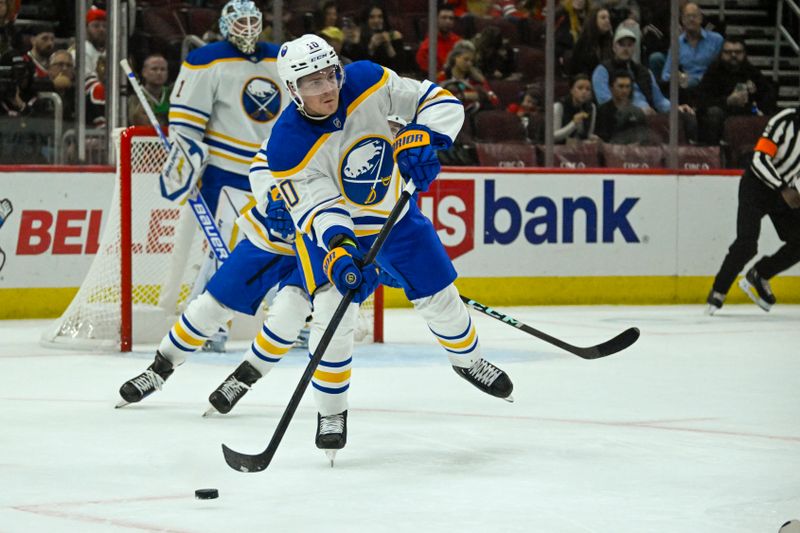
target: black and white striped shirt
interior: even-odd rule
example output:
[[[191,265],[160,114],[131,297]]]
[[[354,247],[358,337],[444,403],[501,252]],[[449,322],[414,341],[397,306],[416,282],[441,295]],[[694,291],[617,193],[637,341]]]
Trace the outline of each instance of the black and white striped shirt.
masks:
[[[751,167],[756,176],[771,188],[776,190],[792,183],[800,174],[800,110],[796,108],[789,108],[780,112],[771,118],[756,145]]]

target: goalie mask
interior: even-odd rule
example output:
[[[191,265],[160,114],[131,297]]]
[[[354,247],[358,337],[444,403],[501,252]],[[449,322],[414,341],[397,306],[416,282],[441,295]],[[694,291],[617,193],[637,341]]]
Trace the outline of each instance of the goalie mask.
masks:
[[[262,13],[255,5],[253,1],[247,0],[230,0],[223,8],[219,23],[220,32],[224,38],[245,54],[252,54],[255,50],[256,44],[262,29]]]
[[[344,70],[339,59],[334,50],[324,39],[315,35],[308,34],[282,45],[277,60],[278,74],[301,113],[306,114],[304,107],[303,95],[314,96],[336,88],[341,89],[344,82]],[[322,78],[315,79],[313,83],[301,84],[301,78],[325,70],[329,75]]]

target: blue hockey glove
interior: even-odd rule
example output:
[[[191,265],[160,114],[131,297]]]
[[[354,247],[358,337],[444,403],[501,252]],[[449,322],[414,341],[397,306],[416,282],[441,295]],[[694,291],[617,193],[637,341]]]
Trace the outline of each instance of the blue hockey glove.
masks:
[[[288,212],[284,201],[277,192],[277,189],[273,189],[270,194],[266,211],[266,225],[269,230],[274,233],[285,239],[293,235],[295,231],[294,224]]]
[[[340,293],[344,295],[349,290],[353,288],[356,292],[352,301],[362,304],[374,291],[378,284],[378,270],[374,264],[363,266],[363,254],[359,251],[355,242],[349,237],[340,238],[334,237],[331,242],[339,241],[327,254],[323,263],[323,268],[330,282],[336,286]]]
[[[407,181],[411,180],[419,191],[423,192],[427,191],[432,181],[437,177],[441,170],[441,166],[436,153],[437,146],[434,140],[438,136],[425,126],[412,123],[401,129],[398,133],[393,144],[394,156],[401,174]]]

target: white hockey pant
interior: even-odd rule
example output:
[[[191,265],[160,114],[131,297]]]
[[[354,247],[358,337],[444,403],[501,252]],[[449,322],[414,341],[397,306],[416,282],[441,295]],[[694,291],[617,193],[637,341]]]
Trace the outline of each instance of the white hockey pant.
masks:
[[[450,285],[432,296],[417,299],[412,301],[415,308],[423,317],[439,343],[448,353],[448,357],[452,366],[469,367],[476,361],[482,357],[477,332],[466,307],[460,298],[458,291],[454,285]]]
[[[252,364],[263,376],[271,370],[291,348],[300,330],[304,327],[306,319],[311,312],[311,305],[305,292],[302,288],[294,286],[285,286],[279,291],[270,305],[265,320],[259,333],[255,338],[245,355],[244,359]]]
[[[189,304],[186,309],[167,335],[163,338],[159,346],[159,351],[176,366],[182,364],[189,355],[201,348],[205,341],[227,324],[232,319],[234,312],[217,301],[207,292],[205,292]]]
[[[324,416],[340,413],[348,408],[347,391],[350,385],[354,332],[358,317],[358,304],[351,304],[338,326],[312,379],[315,399],[319,413]],[[312,321],[309,342],[309,357],[313,354],[336,309],[343,297],[333,285],[329,284],[316,291],[314,296]]]

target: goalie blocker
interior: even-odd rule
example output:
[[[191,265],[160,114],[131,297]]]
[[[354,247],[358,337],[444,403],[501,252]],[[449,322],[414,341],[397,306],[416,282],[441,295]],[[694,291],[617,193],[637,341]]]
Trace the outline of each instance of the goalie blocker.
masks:
[[[159,176],[160,193],[164,198],[181,204],[185,202],[193,188],[199,181],[208,161],[208,147],[203,143],[176,132],[166,160]]]

